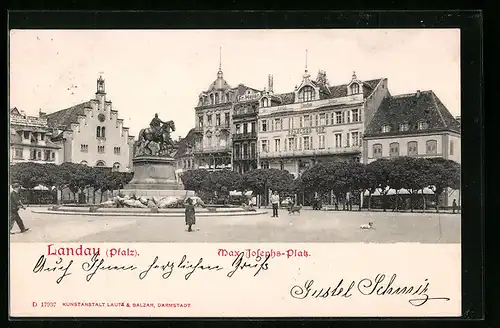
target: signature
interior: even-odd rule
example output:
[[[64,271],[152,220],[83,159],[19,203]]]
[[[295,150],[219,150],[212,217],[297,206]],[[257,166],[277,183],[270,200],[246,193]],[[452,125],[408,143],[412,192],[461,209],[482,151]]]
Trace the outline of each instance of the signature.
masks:
[[[422,284],[414,285],[402,285],[396,286],[395,281],[398,276],[394,273],[386,284],[386,274],[377,274],[374,279],[368,278],[363,278],[356,283],[354,280],[347,282],[342,279],[335,286],[319,287],[314,287],[314,280],[308,280],[302,285],[294,285],[290,290],[290,296],[296,299],[340,297],[350,298],[356,290],[359,294],[366,296],[372,295],[377,296],[388,296],[409,295],[408,303],[416,307],[422,306],[429,301],[434,300],[450,301],[449,297],[431,297],[428,295],[430,284],[427,278]]]

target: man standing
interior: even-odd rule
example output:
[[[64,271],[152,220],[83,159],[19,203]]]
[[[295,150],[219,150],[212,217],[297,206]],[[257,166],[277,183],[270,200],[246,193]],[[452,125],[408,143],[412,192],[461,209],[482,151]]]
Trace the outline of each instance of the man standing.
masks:
[[[30,229],[26,228],[21,218],[20,217],[18,212],[20,208],[26,209],[26,207],[21,203],[19,191],[21,186],[15,182],[12,186],[13,190],[10,196],[10,208],[9,227],[9,231],[11,231],[14,225],[14,221],[17,224],[21,231],[22,234]]]
[[[271,200],[272,205],[273,213],[272,217],[274,217],[278,218],[278,214],[279,200],[279,196],[277,192],[276,191],[272,193]]]

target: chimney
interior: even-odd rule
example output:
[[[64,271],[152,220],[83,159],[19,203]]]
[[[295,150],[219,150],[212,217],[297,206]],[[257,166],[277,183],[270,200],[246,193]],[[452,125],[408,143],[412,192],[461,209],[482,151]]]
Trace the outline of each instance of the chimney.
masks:
[[[420,92],[421,94],[420,90],[417,90],[416,95],[417,98],[421,97],[420,96]]]
[[[273,75],[270,75],[269,73],[268,78],[268,89],[270,93],[273,93]]]

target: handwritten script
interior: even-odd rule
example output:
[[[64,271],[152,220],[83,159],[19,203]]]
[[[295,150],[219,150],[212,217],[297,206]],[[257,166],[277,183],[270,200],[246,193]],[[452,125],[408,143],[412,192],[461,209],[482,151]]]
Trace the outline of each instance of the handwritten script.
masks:
[[[294,285],[290,290],[290,294],[292,298],[299,299],[313,298],[318,299],[327,299],[332,297],[349,298],[356,294],[367,296],[390,296],[407,295],[409,304],[417,307],[422,306],[432,300],[450,301],[449,297],[431,297],[428,295],[430,284],[427,278],[422,284],[412,285],[396,285],[397,274],[393,274],[388,280],[386,274],[378,274],[373,278],[363,278],[358,281],[353,280],[349,282],[342,279],[337,283],[330,286],[316,286],[314,280],[308,280],[302,285]]]
[[[201,257],[194,260],[186,255],[174,260],[163,258],[157,255],[149,262],[150,264],[144,267],[140,267],[134,264],[123,264],[109,263],[96,252],[89,260],[85,260],[79,265],[72,259],[60,257],[53,258],[41,255],[38,259],[32,270],[33,274],[50,274],[55,275],[55,282],[60,285],[67,277],[71,277],[76,269],[83,272],[85,277],[85,281],[89,283],[97,276],[106,273],[120,274],[130,272],[137,275],[138,280],[143,280],[152,275],[160,275],[161,278],[167,279],[177,271],[181,272],[185,280],[189,280],[193,275],[197,274],[222,271],[229,279],[241,272],[250,272],[254,278],[263,272],[268,270],[271,254],[264,257],[258,256],[250,259],[244,258],[243,254],[238,255],[227,268],[220,264],[208,263],[205,259]]]

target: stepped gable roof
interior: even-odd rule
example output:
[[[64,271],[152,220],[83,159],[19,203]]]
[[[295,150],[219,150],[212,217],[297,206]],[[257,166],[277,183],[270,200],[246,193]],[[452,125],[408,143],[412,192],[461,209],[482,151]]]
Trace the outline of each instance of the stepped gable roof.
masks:
[[[180,158],[186,154],[188,146],[188,144],[194,144],[195,133],[195,129],[191,129],[186,136],[186,137],[180,140],[178,149],[175,155],[175,158]]]
[[[54,127],[58,127],[66,129],[69,129],[72,123],[78,123],[78,118],[77,120],[78,115],[85,115],[85,108],[91,107],[90,102],[91,101],[87,101],[62,110],[57,111],[46,115],[47,121],[49,126]]]
[[[366,137],[384,135],[396,135],[420,133],[428,133],[434,131],[441,131],[446,130],[460,133],[460,124],[451,114],[442,103],[432,90],[428,91],[413,93],[388,97],[384,99],[367,128],[365,132]],[[428,123],[428,128],[424,130],[418,130],[418,121],[424,121]],[[390,125],[391,131],[387,133],[382,133],[381,130],[383,125]],[[408,131],[399,131],[399,126],[404,123],[408,124]]]

